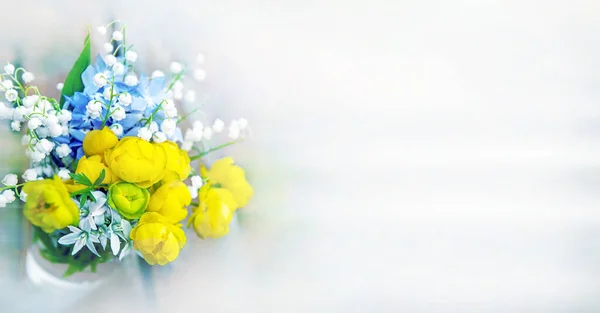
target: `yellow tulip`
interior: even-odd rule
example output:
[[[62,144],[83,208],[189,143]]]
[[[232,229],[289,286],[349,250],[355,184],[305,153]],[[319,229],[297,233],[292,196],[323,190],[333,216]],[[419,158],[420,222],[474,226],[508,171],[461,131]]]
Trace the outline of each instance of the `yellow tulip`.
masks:
[[[85,155],[89,157],[91,156],[98,155],[103,159],[105,151],[115,146],[118,142],[118,138],[109,127],[105,127],[100,130],[93,130],[87,133],[83,141],[83,150]]]
[[[149,193],[146,189],[141,188],[134,184],[126,182],[118,182],[110,186],[107,197],[108,197],[108,205],[116,210],[127,219],[138,219],[146,210],[150,197]]]
[[[116,176],[122,180],[135,184],[143,188],[147,188],[159,181],[163,178],[167,162],[167,157],[164,148],[160,145],[150,143],[140,138],[134,137],[125,137],[113,148],[106,151],[105,156],[106,163]]]
[[[247,182],[244,170],[240,167],[234,164],[234,160],[230,157],[225,157],[215,162],[208,171],[203,165],[200,170],[202,177],[207,178],[212,185],[230,190],[234,198],[238,205],[238,208],[246,206],[253,195],[254,191],[251,185]]]
[[[192,224],[195,231],[202,239],[211,238],[216,238],[224,236],[229,232],[229,225],[233,217],[233,213],[238,206],[234,199],[232,194],[229,190],[221,188],[215,188],[206,184],[199,189],[199,205],[194,211],[188,222],[188,228]]]
[[[103,163],[99,155],[95,155],[90,157],[83,156],[79,161],[75,173],[83,173],[92,183],[96,181],[99,177],[103,169],[105,172],[105,176],[102,182],[104,184],[109,184],[118,181],[118,177],[116,177],[112,171]],[[72,182],[67,183],[67,187],[70,192],[74,192],[86,188],[86,186]]]
[[[65,185],[58,176],[54,176],[54,178],[27,182],[23,187],[22,191],[27,194],[27,200],[24,206],[23,214],[34,225],[39,227],[48,234],[56,230],[65,228],[70,225],[78,225],[80,214],[77,206],[71,199],[68,191]]]
[[[166,171],[170,173],[165,174],[163,179],[163,183],[171,182],[176,176],[178,180],[185,180],[189,175],[191,171],[190,159],[187,153],[179,148],[174,142],[166,141],[160,144],[165,150],[167,157]],[[170,174],[174,172],[177,176]]]
[[[141,253],[148,264],[152,265],[159,264],[161,266],[173,261],[178,257],[180,250],[186,245],[186,238],[185,234],[179,225],[174,225],[159,214],[154,212],[148,212],[143,214],[136,227],[133,228],[129,236],[133,241],[133,248]]]
[[[149,212],[157,212],[172,223],[178,223],[187,217],[188,213],[187,207],[191,202],[191,195],[186,185],[180,181],[173,181],[169,183],[164,184],[151,195],[147,210]]]

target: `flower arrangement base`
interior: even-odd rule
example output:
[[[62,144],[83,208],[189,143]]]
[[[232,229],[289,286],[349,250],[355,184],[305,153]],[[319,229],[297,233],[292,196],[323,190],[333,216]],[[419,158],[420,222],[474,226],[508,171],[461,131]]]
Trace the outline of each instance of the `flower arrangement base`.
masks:
[[[94,290],[108,280],[116,271],[118,264],[115,262],[109,262],[98,265],[96,272],[86,271],[76,273],[64,278],[64,274],[67,270],[69,264],[53,263],[45,259],[40,253],[40,249],[36,244],[28,249],[26,257],[26,272],[27,276],[32,283],[39,286],[48,287],[52,287],[69,290],[86,291]]]

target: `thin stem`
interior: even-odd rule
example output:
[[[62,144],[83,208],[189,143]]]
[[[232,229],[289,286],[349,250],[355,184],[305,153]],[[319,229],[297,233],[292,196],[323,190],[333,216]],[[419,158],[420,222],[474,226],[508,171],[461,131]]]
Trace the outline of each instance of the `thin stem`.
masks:
[[[190,159],[191,161],[199,159],[210,153],[226,147],[240,142],[244,140],[242,139],[243,140],[229,142],[216,147],[212,148],[201,153],[195,156],[190,157]]]

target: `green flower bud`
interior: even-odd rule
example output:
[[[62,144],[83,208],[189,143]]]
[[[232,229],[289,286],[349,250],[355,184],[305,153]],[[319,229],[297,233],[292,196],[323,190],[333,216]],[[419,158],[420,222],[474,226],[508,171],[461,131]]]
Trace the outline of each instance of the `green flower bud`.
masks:
[[[111,185],[108,192],[108,205],[118,211],[123,216],[128,219],[138,219],[145,212],[149,202],[150,196],[149,192],[145,189],[141,188],[135,184],[121,181]]]

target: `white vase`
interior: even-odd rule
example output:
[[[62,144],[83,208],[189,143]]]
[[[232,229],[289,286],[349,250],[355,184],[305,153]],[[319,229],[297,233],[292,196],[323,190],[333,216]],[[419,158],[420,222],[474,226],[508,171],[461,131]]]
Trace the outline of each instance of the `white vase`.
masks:
[[[30,281],[35,285],[46,287],[51,287],[69,290],[75,290],[83,292],[93,290],[97,288],[112,277],[117,272],[116,270],[119,266],[119,262],[116,260],[98,264],[95,273],[91,272],[89,268],[82,272],[75,273],[67,277],[62,276],[68,268],[68,264],[53,263],[45,259],[40,253],[40,249],[38,245],[32,245],[28,250],[26,256],[26,274]]]

